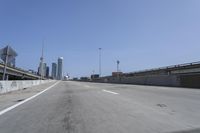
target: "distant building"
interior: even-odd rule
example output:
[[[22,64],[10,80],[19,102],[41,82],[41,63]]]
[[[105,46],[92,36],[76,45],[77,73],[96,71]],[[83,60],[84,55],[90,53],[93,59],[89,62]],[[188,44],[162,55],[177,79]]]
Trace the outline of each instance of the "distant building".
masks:
[[[89,81],[89,77],[80,77],[80,80],[83,81]]]
[[[33,74],[37,75],[37,72],[33,71],[35,70],[29,69],[28,72]]]
[[[39,76],[43,75],[43,68],[42,70],[43,63],[40,62],[38,69],[38,75],[41,75]]]
[[[98,79],[99,78],[99,74],[93,74],[92,76],[91,74],[91,79]]]
[[[112,76],[115,77],[123,75],[123,72],[112,72]]]
[[[7,65],[12,67],[16,67],[16,59],[14,58],[13,57],[12,61],[10,61]]]
[[[49,67],[47,65],[46,70],[46,76],[48,79],[49,75]]]
[[[57,70],[58,74],[57,72],[57,78],[58,80],[62,80],[63,74],[63,57],[59,57],[58,60],[58,72]]]
[[[66,81],[69,80],[70,77],[67,75],[68,76],[64,76],[64,80]]]
[[[74,81],[77,81],[79,79],[77,78],[73,78]]]
[[[38,69],[38,74],[41,76],[45,77],[46,75],[46,63],[41,63],[41,61]]]
[[[52,63],[52,78],[55,79],[57,78],[57,64],[56,63]]]
[[[44,63],[43,68],[43,74],[45,78],[46,76],[46,71],[47,65],[48,64]]]
[[[5,63],[7,59],[7,65],[10,66],[15,67],[16,63],[16,58],[15,57],[19,54],[16,53],[14,49],[13,49],[9,46],[4,47],[6,48],[0,49],[0,58],[3,62],[4,63]]]

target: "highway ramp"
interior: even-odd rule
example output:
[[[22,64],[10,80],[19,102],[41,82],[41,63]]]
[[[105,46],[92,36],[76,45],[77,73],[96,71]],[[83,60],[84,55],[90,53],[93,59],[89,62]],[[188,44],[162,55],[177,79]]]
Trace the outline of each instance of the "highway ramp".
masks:
[[[0,115],[0,133],[174,133],[182,133],[200,133],[200,90],[196,89],[190,89],[167,87],[144,86],[132,85],[109,84],[63,81],[62,81],[57,83],[39,95],[8,111]],[[4,105],[1,102],[0,105]]]

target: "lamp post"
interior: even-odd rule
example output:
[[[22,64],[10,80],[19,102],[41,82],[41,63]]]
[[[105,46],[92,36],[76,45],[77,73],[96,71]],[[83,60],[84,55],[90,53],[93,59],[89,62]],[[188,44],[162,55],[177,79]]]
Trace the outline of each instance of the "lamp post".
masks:
[[[3,76],[3,80],[7,80],[5,79],[6,75],[6,69],[8,60],[9,46],[7,46],[5,57],[4,67]]]
[[[99,77],[101,77],[101,52],[102,48],[99,48]]]
[[[119,72],[119,66],[120,62],[121,61],[117,60],[117,72]]]

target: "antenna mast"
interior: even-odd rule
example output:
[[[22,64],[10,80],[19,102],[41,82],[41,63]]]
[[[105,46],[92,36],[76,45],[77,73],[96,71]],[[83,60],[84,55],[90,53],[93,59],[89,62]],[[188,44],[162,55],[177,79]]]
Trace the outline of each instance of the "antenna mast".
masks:
[[[44,53],[44,41],[43,39],[42,50],[42,54],[40,60],[41,66],[40,70],[41,68],[40,73],[41,71],[41,77],[40,77],[42,81],[44,75],[43,74],[43,67]]]

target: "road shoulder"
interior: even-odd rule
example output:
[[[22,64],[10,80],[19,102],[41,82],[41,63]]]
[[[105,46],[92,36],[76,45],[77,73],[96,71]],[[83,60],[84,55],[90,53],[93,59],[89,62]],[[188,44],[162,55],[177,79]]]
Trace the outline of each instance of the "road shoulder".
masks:
[[[16,104],[25,100],[30,97],[31,97],[40,92],[44,90],[54,84],[57,81],[52,81],[54,82],[51,82],[35,86],[27,88],[20,90],[15,91],[3,94],[0,95],[0,111],[1,111],[7,108]]]

